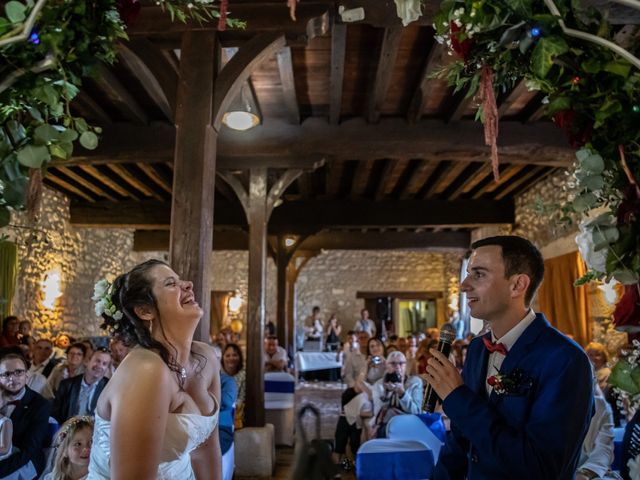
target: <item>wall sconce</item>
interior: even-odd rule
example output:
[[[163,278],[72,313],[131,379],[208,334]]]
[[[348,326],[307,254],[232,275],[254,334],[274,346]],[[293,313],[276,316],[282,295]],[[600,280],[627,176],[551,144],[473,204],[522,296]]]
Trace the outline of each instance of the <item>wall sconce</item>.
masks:
[[[260,123],[260,118],[256,102],[253,93],[250,88],[248,82],[244,82],[239,93],[231,103],[228,110],[223,116],[222,123],[232,129],[240,131],[245,131],[256,126]]]
[[[242,305],[242,298],[236,293],[235,292],[233,296],[229,298],[228,303],[228,307],[230,314],[234,315],[238,314]]]
[[[42,282],[41,285],[43,296],[41,303],[43,307],[52,310],[54,309],[58,298],[62,295],[61,286],[61,274],[58,267],[54,267],[46,273]]]

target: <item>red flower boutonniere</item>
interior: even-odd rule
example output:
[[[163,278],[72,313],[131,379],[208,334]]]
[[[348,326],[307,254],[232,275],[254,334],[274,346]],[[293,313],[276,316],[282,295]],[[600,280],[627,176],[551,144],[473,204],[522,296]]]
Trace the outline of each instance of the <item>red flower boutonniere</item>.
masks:
[[[525,395],[534,382],[519,369],[515,369],[510,374],[502,373],[498,373],[487,378],[487,383],[492,387],[494,392],[498,395]]]

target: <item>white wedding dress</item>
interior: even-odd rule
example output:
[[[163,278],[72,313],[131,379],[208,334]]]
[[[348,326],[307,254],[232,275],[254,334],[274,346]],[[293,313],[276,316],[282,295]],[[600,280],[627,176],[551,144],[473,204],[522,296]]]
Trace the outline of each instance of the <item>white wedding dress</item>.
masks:
[[[158,468],[157,480],[195,480],[190,458],[190,453],[208,438],[217,426],[219,409],[216,401],[215,413],[209,416],[197,414],[169,413],[168,417],[167,426],[161,454],[161,462]],[[90,460],[88,480],[102,480],[110,478],[110,422],[101,418],[96,411],[92,447]]]

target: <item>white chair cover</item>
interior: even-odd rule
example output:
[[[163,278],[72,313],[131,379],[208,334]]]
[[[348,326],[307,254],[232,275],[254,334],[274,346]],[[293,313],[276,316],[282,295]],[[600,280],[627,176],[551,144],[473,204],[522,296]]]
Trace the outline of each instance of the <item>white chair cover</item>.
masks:
[[[388,439],[399,440],[409,440],[421,442],[433,452],[434,461],[437,462],[443,444],[427,426],[416,415],[397,415],[390,420],[387,426],[386,435]]]
[[[265,421],[274,425],[275,433],[275,443],[278,445],[284,445],[291,446],[294,444],[295,432],[295,378],[291,375],[285,372],[267,372],[265,375]]]

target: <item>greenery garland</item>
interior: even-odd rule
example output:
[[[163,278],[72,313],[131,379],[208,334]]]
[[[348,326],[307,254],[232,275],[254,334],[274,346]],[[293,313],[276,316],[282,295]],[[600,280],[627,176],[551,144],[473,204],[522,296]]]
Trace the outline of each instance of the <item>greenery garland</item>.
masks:
[[[636,329],[640,323],[640,189],[637,182],[640,178],[640,70],[631,63],[640,51],[637,29],[625,30],[606,21],[610,12],[593,9],[583,0],[498,0],[445,0],[435,18],[436,39],[459,58],[437,74],[447,78],[456,91],[468,90],[467,96],[481,95],[484,101],[476,116],[485,122],[493,120],[491,112],[496,107],[486,100],[482,86],[489,84],[498,95],[508,93],[523,78],[529,89],[545,93],[546,112],[566,134],[571,145],[577,149],[572,182],[575,187],[571,204],[563,205],[564,219],[576,214],[581,217],[582,240],[581,251],[591,271],[578,282],[615,279],[626,285],[625,294],[614,314],[614,321],[618,326],[630,324]],[[581,38],[568,34],[567,29],[579,30]],[[639,11],[630,10],[637,20]]]
[[[133,21],[141,9],[138,0],[91,0],[87,1],[67,0],[12,0],[4,4],[4,10],[0,12],[0,228],[9,224],[11,211],[23,209],[26,205],[28,197],[36,195],[42,172],[52,159],[69,159],[77,142],[89,150],[97,147],[100,128],[91,126],[82,118],[73,116],[70,110],[70,101],[78,94],[83,79],[93,74],[96,66],[101,62],[112,64],[116,59],[118,41],[127,39],[125,22]],[[222,13],[213,6],[213,0],[158,0],[158,4],[175,20],[184,22],[188,19],[204,22],[219,18]],[[224,9],[222,23],[234,27],[242,27],[244,23],[227,17]],[[32,21],[35,15],[35,28],[28,30],[25,41],[15,41],[17,37]],[[36,178],[36,188],[29,188],[29,175]]]

